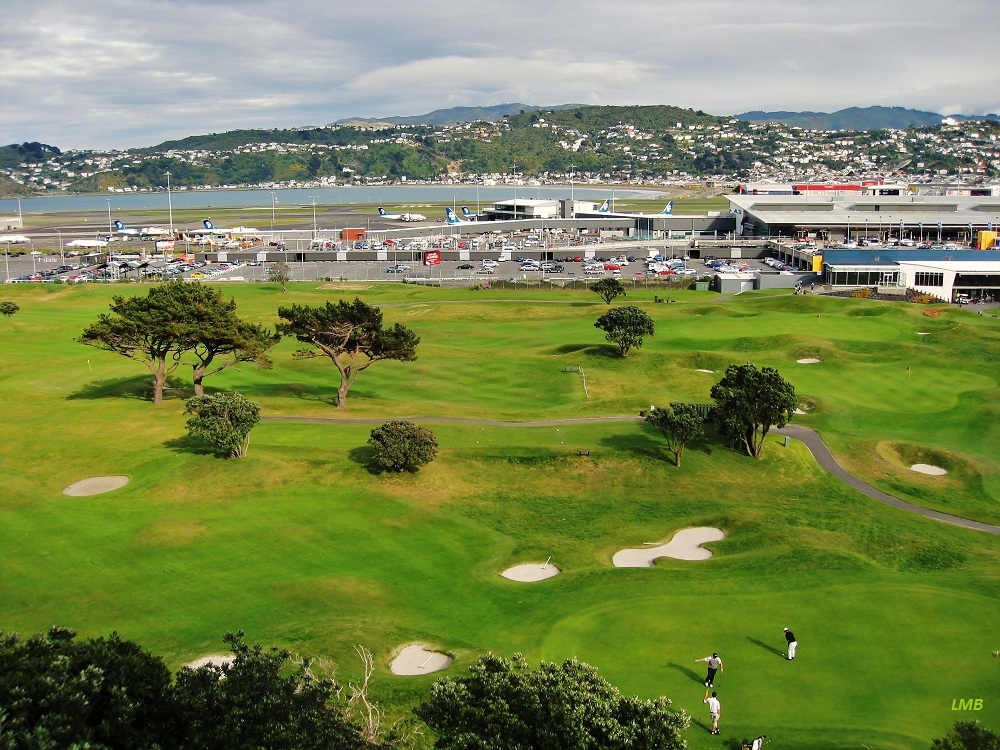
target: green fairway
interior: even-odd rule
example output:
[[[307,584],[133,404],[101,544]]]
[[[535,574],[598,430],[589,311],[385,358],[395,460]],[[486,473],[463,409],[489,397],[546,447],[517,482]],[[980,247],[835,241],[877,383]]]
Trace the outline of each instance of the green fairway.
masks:
[[[145,293],[135,286],[5,287],[0,298],[16,300],[22,310],[0,324],[0,474],[1,630],[31,631],[60,623],[91,636],[115,630],[165,657],[172,667],[221,648],[220,633],[242,627],[252,639],[334,659],[346,680],[360,671],[352,646],[360,642],[377,654],[376,695],[395,717],[425,695],[434,677],[394,678],[387,668],[394,648],[419,639],[454,654],[453,675],[486,650],[554,661],[577,655],[629,694],[666,695],[700,721],[687,735],[691,748],[727,748],[732,739],[766,732],[781,748],[925,748],[959,718],[1000,728],[996,624],[1000,613],[1000,537],[941,523],[877,503],[822,471],[802,444],[770,436],[760,461],[732,452],[712,433],[689,447],[680,469],[669,464],[662,437],[639,422],[598,422],[520,428],[426,420],[441,445],[437,460],[415,473],[375,475],[367,469],[369,424],[265,421],[254,430],[247,459],[219,460],[184,438],[183,399],[191,394],[190,369],[178,371],[162,408],[152,407],[144,366],[74,342],[117,293]],[[618,358],[593,324],[606,307],[592,292],[431,289],[409,285],[290,285],[288,293],[264,284],[227,287],[243,317],[274,325],[277,306],[359,296],[422,337],[415,363],[381,362],[362,374],[342,411],[335,408],[337,372],[326,360],[294,360],[298,342],[282,341],[269,371],[246,364],[206,380],[207,389],[237,390],[260,403],[265,416],[345,418],[441,417],[517,421],[636,415],[652,403],[709,400],[709,390],[730,362],[774,366],[794,384],[804,411],[795,422],[817,429],[842,465],[881,490],[923,506],[997,525],[1000,521],[1000,321],[951,310],[929,318],[925,308],[855,300],[749,294],[727,301],[707,293],[674,293],[675,305],[653,304],[653,291],[631,291],[626,299],[655,318],[657,333],[626,359]],[[706,561],[661,560],[651,569],[615,569],[610,560],[616,551],[668,540],[679,528],[717,526],[727,534]],[[700,658],[718,650],[727,668],[715,681],[723,705],[722,742],[707,733]],[[60,491],[79,478],[128,474],[132,483],[105,495],[71,499]],[[550,558],[563,573],[539,584],[515,583],[498,575],[512,565]],[[794,663],[781,658],[784,626],[795,631],[801,647]],[[980,712],[952,711],[953,699],[984,698]],[[942,466],[945,476],[917,474],[913,462]]]

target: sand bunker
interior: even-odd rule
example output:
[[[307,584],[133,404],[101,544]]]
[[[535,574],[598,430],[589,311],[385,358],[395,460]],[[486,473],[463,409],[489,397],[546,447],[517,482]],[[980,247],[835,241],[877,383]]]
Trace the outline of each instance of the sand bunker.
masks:
[[[427,674],[445,669],[453,662],[452,658],[442,653],[428,650],[427,644],[417,643],[406,645],[392,660],[390,667],[392,672],[397,675],[404,675],[409,676]]]
[[[925,474],[939,476],[947,474],[947,470],[933,465],[919,463],[910,466],[909,468],[914,471]]]
[[[699,546],[705,543],[724,539],[725,535],[720,529],[712,527],[698,527],[679,530],[668,543],[639,549],[624,549],[615,554],[612,562],[617,568],[634,567],[653,567],[655,560],[660,557],[669,557],[682,560],[703,560],[712,557],[712,552]]]
[[[930,335],[930,333],[928,332],[918,332],[917,335],[925,336],[926,335]]]
[[[813,364],[821,362],[822,360],[818,358],[803,358],[797,360],[797,363],[802,364]]]
[[[130,482],[130,477],[126,476],[99,476],[81,480],[70,485],[63,490],[63,494],[76,497],[90,496],[109,492],[125,486]]]
[[[510,580],[521,582],[536,582],[551,578],[557,575],[561,572],[558,568],[550,564],[544,563],[529,563],[515,566],[503,571],[501,575]]]
[[[715,371],[710,369],[707,369],[697,368],[696,371],[704,373],[713,374],[715,373]]]
[[[222,666],[232,664],[235,660],[235,656],[231,654],[225,655],[218,655],[216,654],[203,657],[190,662],[184,665],[185,666],[195,670],[201,667],[211,664],[218,666]]]
[[[804,410],[800,408],[796,408],[793,413],[797,415],[804,415],[808,413]]]

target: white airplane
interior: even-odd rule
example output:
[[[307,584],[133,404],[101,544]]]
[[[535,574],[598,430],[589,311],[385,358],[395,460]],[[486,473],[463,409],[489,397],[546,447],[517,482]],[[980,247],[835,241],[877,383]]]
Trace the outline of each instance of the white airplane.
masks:
[[[449,224],[457,224],[470,223],[468,220],[459,218],[457,214],[449,207],[445,207],[447,222]]]
[[[114,226],[116,231],[122,234],[133,236],[137,236],[141,233],[138,229],[130,227],[123,225],[121,221],[115,219]]]
[[[145,236],[152,236],[169,235],[170,233],[169,229],[157,226],[148,226],[141,229],[141,234]]]
[[[602,205],[597,210],[598,213],[606,214],[610,216],[622,217],[643,216],[656,216],[671,215],[673,208],[673,200],[669,201],[663,210],[657,214],[610,212],[610,199],[606,199]]]
[[[384,208],[380,206],[378,209],[378,213],[380,217],[384,219],[395,220],[403,220],[404,214],[391,214],[386,212]]]
[[[28,244],[32,241],[27,236],[21,235],[0,235],[0,243],[7,244]]]
[[[462,213],[463,217],[469,220],[473,221],[477,221],[479,217],[478,213],[471,212],[467,206],[462,206]]]
[[[66,244],[65,247],[70,248],[102,248],[106,247],[108,243],[106,240],[92,239],[77,239]]]

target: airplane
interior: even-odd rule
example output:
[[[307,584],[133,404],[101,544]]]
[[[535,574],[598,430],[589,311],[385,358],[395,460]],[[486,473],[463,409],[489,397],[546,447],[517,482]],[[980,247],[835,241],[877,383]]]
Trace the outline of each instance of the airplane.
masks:
[[[141,231],[142,236],[152,236],[169,235],[170,233],[169,229],[157,226],[150,226],[148,227],[144,227]]]
[[[114,224],[115,230],[122,234],[133,236],[141,234],[139,230],[131,227],[124,226],[121,221],[115,219]]]
[[[66,244],[65,247],[70,248],[102,248],[106,247],[108,243],[106,240],[92,239],[77,239]]]
[[[391,214],[386,212],[384,208],[380,206],[378,209],[379,216],[384,219],[397,220],[403,220],[403,214]]]
[[[185,234],[192,237],[205,235],[222,238],[225,238],[230,235],[236,236],[241,235],[259,235],[261,231],[256,228],[244,226],[229,228],[216,227],[209,219],[203,221],[203,229],[188,230]]]
[[[426,221],[426,217],[422,214],[416,213],[404,213],[401,218],[402,221],[413,222]]]
[[[673,200],[670,200],[663,210],[657,214],[630,213],[614,212],[610,212],[610,199],[606,199],[602,205],[597,209],[597,213],[606,214],[609,216],[622,217],[635,217],[633,216],[646,217],[672,215],[673,205]]]
[[[0,243],[7,244],[27,244],[31,242],[29,237],[22,235],[0,235]]]
[[[478,213],[474,213],[469,210],[467,206],[462,206],[462,214],[464,218],[474,221],[477,221],[479,217]]]
[[[470,223],[469,220],[459,218],[457,214],[449,207],[445,207],[447,222],[449,224],[457,224]]]

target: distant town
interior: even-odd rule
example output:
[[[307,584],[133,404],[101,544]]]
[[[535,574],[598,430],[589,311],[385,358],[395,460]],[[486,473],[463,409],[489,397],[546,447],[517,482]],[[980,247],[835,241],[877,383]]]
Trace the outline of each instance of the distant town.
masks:
[[[750,182],[786,183],[876,179],[920,185],[972,185],[996,182],[1000,171],[999,122],[944,119],[940,124],[912,128],[846,131],[812,130],[776,122],[752,122],[671,107],[584,107],[516,114],[499,120],[436,125],[403,125],[363,122],[281,130],[244,130],[186,138],[152,147],[117,151],[65,151],[39,142],[0,147],[0,194],[7,197],[53,193],[127,193],[165,190],[169,176],[173,190],[236,188],[277,189],[344,185],[437,184],[564,184],[568,182],[665,186],[701,182],[719,186]]]

